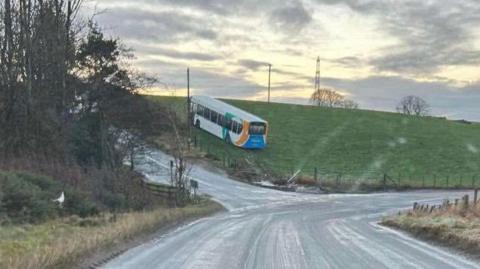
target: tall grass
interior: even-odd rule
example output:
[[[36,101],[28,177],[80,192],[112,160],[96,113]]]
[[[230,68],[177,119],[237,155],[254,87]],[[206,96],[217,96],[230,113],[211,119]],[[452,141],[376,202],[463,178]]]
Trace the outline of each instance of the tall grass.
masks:
[[[11,269],[31,269],[68,268],[90,254],[100,249],[105,249],[129,240],[139,235],[153,232],[163,227],[191,218],[195,218],[207,215],[220,210],[221,206],[213,202],[204,201],[197,205],[174,209],[158,209],[146,212],[125,213],[116,215],[110,214],[105,214],[99,217],[83,219],[74,217],[53,221],[39,225],[27,225],[19,227],[0,227],[0,268]]]
[[[432,240],[443,244],[449,246],[457,248],[475,256],[480,257],[480,204],[471,205],[467,208],[462,204],[457,206],[451,206],[441,209],[436,209],[432,211],[428,210],[411,210],[402,212],[397,215],[384,218],[381,223],[384,225],[404,230],[422,238]]]

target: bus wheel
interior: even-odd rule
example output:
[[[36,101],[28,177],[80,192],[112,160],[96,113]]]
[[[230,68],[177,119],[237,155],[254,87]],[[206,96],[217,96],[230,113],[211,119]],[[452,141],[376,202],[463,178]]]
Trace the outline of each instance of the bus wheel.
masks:
[[[200,129],[200,121],[197,119],[195,123],[195,127]]]

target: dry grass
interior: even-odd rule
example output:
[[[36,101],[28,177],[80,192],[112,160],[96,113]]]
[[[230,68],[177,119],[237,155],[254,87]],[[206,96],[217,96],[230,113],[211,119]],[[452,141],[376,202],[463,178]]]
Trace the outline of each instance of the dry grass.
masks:
[[[68,268],[73,264],[77,263],[83,258],[101,249],[105,249],[126,241],[143,234],[154,232],[161,228],[186,219],[200,217],[221,210],[221,206],[211,201],[204,201],[200,204],[177,209],[158,209],[153,211],[118,214],[119,215],[106,214],[100,217],[85,219],[74,217],[49,222],[41,225],[27,226],[0,227],[0,268],[11,269]]]
[[[452,206],[447,209],[436,209],[430,212],[430,210],[424,211],[421,210],[402,212],[397,215],[384,218],[382,224],[388,226],[404,230],[420,237],[438,242],[464,251],[477,257],[480,257],[480,205],[476,204],[466,208],[462,205],[456,207]]]

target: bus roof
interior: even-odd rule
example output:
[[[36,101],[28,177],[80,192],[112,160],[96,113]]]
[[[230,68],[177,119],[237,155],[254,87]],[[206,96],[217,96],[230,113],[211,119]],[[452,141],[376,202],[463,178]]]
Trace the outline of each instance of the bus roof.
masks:
[[[201,96],[197,95],[192,97],[192,102],[206,106],[214,110],[219,113],[226,114],[227,112],[233,114],[237,117],[243,120],[250,122],[256,122],[267,123],[266,121],[259,117],[245,111],[236,107],[214,98],[207,96]]]

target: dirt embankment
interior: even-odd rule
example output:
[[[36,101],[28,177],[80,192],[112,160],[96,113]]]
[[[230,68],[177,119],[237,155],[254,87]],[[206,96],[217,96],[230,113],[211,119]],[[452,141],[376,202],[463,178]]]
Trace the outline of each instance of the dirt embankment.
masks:
[[[465,198],[454,203],[445,202],[441,205],[416,205],[414,209],[384,218],[381,223],[383,225],[406,231],[420,238],[439,243],[445,246],[452,247],[462,251],[476,258],[480,258],[480,204],[476,203],[465,203]]]

